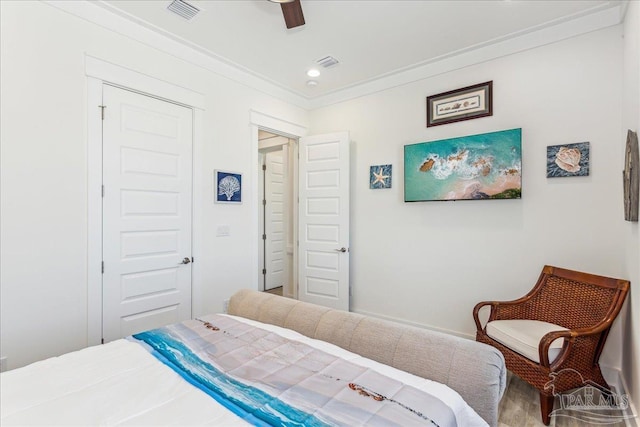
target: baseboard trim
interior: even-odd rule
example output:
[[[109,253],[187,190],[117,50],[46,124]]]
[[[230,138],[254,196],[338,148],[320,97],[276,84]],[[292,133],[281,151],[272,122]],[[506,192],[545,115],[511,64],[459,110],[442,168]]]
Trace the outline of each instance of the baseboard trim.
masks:
[[[622,383],[622,379],[620,370],[610,367],[601,365],[601,371],[605,380],[606,380],[609,385],[615,387],[616,391],[620,392],[624,389]]]
[[[370,312],[363,310],[352,310],[352,312],[372,317],[390,321],[420,328],[434,331],[456,336],[467,339],[475,340],[475,336],[471,334],[464,333],[447,329],[421,323],[409,321],[408,320],[385,315],[381,315],[377,313]]]
[[[621,371],[618,371],[618,375],[621,386],[620,390],[626,395],[628,396],[629,403],[629,407],[625,414],[630,416],[625,421],[626,427],[640,427],[638,416],[638,412],[630,393],[629,394],[629,389],[623,376],[622,375]]]
[[[617,394],[621,396],[627,396],[629,405],[624,415],[629,417],[625,419],[625,427],[639,427],[638,422],[638,414],[635,407],[622,373],[619,369],[601,365],[601,369],[603,376],[609,385],[615,388]]]

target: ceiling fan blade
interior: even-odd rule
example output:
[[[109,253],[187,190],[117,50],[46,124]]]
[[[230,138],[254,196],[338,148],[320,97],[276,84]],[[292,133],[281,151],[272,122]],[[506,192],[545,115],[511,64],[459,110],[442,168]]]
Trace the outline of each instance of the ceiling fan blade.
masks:
[[[281,6],[286,26],[289,29],[304,25],[305,23],[301,5],[300,0],[294,0],[293,2],[285,3],[281,3]]]

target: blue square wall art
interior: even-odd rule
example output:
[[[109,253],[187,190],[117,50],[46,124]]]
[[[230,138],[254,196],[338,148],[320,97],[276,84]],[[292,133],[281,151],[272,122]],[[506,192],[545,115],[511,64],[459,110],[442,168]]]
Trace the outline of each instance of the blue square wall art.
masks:
[[[581,176],[589,176],[589,162],[590,158],[589,149],[589,142],[576,143],[563,145],[547,146],[547,178]]]
[[[233,203],[240,204],[242,201],[242,176],[240,173],[228,172],[217,170],[214,173],[215,177],[216,191],[216,196],[215,201],[218,203]]]
[[[392,184],[392,165],[379,165],[370,167],[370,189],[380,189],[391,188]]]

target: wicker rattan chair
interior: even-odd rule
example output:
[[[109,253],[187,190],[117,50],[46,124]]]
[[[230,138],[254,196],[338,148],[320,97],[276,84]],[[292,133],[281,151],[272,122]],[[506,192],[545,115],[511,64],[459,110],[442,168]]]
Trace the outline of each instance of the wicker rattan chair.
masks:
[[[549,266],[545,266],[534,288],[525,296],[517,300],[504,302],[492,301],[478,303],[472,311],[477,329],[476,340],[494,346],[502,352],[509,370],[539,390],[542,419],[545,425],[549,424],[556,394],[594,383],[606,389],[610,389],[603,377],[598,362],[612,323],[620,311],[630,285],[629,281],[610,278]],[[551,332],[542,334],[537,347],[537,354],[526,357],[488,335],[487,327],[494,328],[492,322],[507,319],[524,319],[541,321],[560,326],[560,328],[550,328]],[[491,308],[487,324],[483,327],[479,319],[479,311],[484,305]],[[557,349],[551,361],[549,351],[553,341]],[[581,375],[557,375],[564,370],[568,372],[577,372]]]

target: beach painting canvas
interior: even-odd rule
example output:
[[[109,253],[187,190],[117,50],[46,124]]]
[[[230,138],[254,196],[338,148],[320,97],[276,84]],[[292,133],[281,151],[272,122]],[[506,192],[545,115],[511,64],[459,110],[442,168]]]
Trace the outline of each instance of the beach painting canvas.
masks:
[[[404,182],[405,202],[494,199],[521,199],[521,128],[508,130],[408,145],[404,146]]]

